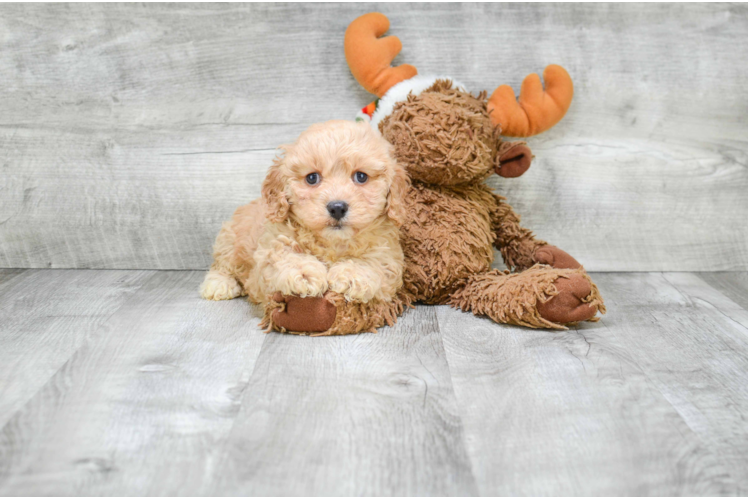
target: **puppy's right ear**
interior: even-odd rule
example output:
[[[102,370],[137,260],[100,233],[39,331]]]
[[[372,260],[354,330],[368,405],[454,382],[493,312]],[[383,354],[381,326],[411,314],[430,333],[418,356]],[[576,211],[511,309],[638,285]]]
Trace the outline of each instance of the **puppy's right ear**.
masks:
[[[407,217],[405,199],[411,185],[409,177],[403,168],[392,158],[391,164],[394,174],[392,179],[387,197],[386,212],[388,217],[399,227],[403,225]]]
[[[286,192],[287,180],[282,172],[283,162],[283,158],[277,157],[274,160],[262,185],[262,196],[265,206],[265,215],[268,221],[275,223],[284,221],[288,217],[289,209],[289,204]]]

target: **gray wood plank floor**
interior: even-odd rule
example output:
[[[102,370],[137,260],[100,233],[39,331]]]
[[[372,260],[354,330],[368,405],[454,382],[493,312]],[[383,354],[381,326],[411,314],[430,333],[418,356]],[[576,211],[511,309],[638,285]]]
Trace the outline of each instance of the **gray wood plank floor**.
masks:
[[[715,495],[748,494],[748,273],[599,273],[594,276],[605,296],[610,312],[599,324],[584,324],[563,333],[502,326],[444,307],[419,306],[376,335],[318,338],[263,333],[257,326],[259,312],[242,300],[214,303],[197,298],[201,272],[180,271],[0,270],[0,495],[297,495]]]

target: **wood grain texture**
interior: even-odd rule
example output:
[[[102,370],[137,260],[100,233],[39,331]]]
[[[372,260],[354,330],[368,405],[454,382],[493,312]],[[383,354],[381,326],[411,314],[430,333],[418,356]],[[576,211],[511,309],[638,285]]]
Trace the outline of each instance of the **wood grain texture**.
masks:
[[[721,272],[719,273],[698,273],[697,276],[737,304],[743,308],[748,310],[748,272]]]
[[[0,432],[0,495],[119,495],[193,495],[201,492],[212,476],[216,455],[230,430],[255,360],[266,335],[257,327],[257,313],[243,300],[217,303],[201,300],[197,292],[202,272],[162,272],[154,276],[102,326],[102,330],[92,341],[85,343]],[[36,364],[27,358],[26,364],[32,368]]]
[[[599,287],[608,291],[605,302],[618,314],[602,322],[607,327],[613,321],[619,337],[628,350],[635,353],[638,365],[710,451],[721,461],[744,495],[748,492],[748,408],[748,312],[693,274],[677,273],[623,275],[597,275]]]
[[[25,269],[0,269],[0,287],[6,282],[16,279],[16,277],[29,271]]]
[[[513,327],[497,327],[491,321],[444,308],[437,313],[455,390],[462,412],[467,442],[479,491],[484,495],[575,496],[620,495],[723,495],[744,492],[745,460],[739,462],[748,430],[742,426],[747,408],[742,401],[747,364],[744,344],[722,355],[706,352],[709,363],[697,358],[702,335],[719,334],[712,329],[688,328],[689,320],[715,321],[721,313],[713,311],[688,312],[678,291],[659,275],[601,274],[594,276],[604,294],[610,313],[599,324],[584,324],[566,332],[535,331]],[[684,407],[699,408],[707,402],[708,412],[699,423],[695,415],[684,414]],[[693,388],[695,381],[710,380],[709,387]],[[719,327],[735,334],[740,330],[722,323]],[[726,427],[708,426],[705,421],[715,424],[719,418]],[[658,320],[660,316],[672,319],[666,323]],[[734,441],[730,447],[726,441],[729,435]],[[734,373],[742,363],[742,374]]]
[[[0,409],[10,417],[0,421],[0,495],[427,495],[746,495],[748,472],[748,310],[738,299],[748,292],[740,275],[676,273],[598,273],[593,276],[605,296],[609,311],[602,321],[560,333],[503,326],[444,307],[419,306],[407,312],[394,328],[381,328],[380,333],[320,339],[262,332],[258,329],[259,311],[242,300],[209,303],[198,298],[199,272],[0,270],[0,382],[5,383]]]
[[[236,495],[319,495],[328,496],[472,495],[477,493],[462,435],[462,426],[452,388],[450,376],[433,307],[422,307],[405,315],[394,328],[384,328],[376,335],[316,338],[270,335],[264,345],[251,380],[243,396],[242,408],[227,444],[227,450],[213,494]]]
[[[0,428],[4,425],[64,364],[83,344],[97,334],[102,326],[153,273],[148,271],[117,271],[29,270],[22,273],[3,272],[0,276]]]
[[[352,78],[343,59],[342,40],[346,25],[359,14],[376,9],[385,11],[405,48],[396,62],[413,62],[422,74],[450,74],[476,91],[508,83],[518,90],[522,77],[551,63],[564,64],[575,80],[575,100],[566,118],[553,130],[529,141],[537,160],[522,179],[491,181],[537,234],[570,252],[591,270],[646,271],[748,270],[748,176],[747,65],[748,6],[736,4],[641,5],[583,4],[294,5],[132,4],[56,5],[0,5],[0,110],[0,267],[41,267],[203,269],[210,264],[210,248],[221,223],[237,206],[257,196],[262,178],[278,145],[290,141],[312,122],[351,117],[372,99]]]

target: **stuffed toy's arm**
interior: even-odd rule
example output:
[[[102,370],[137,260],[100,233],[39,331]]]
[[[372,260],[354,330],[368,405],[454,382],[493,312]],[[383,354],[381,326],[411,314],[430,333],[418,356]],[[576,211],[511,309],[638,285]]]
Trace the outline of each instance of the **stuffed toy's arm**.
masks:
[[[495,195],[496,203],[491,215],[493,227],[496,237],[494,245],[501,253],[507,268],[516,272],[525,270],[538,263],[545,264],[558,269],[576,269],[583,267],[571,256],[562,250],[539,239],[529,230],[520,225],[520,217],[506,201],[503,197]]]
[[[514,272],[522,271],[531,267],[536,263],[533,257],[536,250],[546,245],[546,242],[536,238],[531,231],[520,225],[520,217],[506,201],[503,197],[495,195],[496,204],[491,213],[492,226],[496,237],[494,245],[499,250],[508,269]]]

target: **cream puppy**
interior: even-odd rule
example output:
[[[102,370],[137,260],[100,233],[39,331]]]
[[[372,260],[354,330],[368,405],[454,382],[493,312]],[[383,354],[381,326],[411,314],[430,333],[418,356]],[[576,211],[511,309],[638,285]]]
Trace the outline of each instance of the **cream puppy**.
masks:
[[[399,226],[404,218],[402,199],[408,188],[408,177],[392,158],[389,145],[368,124],[345,121],[331,121],[311,126],[292,144],[281,147],[282,154],[275,159],[262,186],[262,198],[237,209],[232,219],[224,224],[214,245],[214,261],[201,286],[201,294],[205,299],[222,300],[247,294],[252,302],[266,304],[276,292],[303,297],[320,297],[329,290],[344,296],[349,302],[390,301],[402,284],[403,256],[399,241]]]

